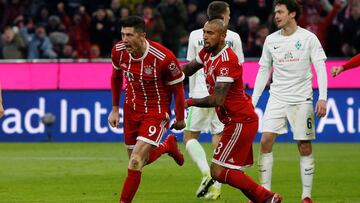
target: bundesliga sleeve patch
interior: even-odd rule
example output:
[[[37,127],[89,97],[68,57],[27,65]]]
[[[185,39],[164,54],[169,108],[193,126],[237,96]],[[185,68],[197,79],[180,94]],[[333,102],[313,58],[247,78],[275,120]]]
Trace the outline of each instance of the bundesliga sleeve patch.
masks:
[[[180,72],[180,71],[175,62],[171,62],[168,67],[173,77],[174,76],[175,76],[179,74]]]
[[[225,67],[222,67],[220,70],[220,76],[228,76],[229,74],[229,68]]]

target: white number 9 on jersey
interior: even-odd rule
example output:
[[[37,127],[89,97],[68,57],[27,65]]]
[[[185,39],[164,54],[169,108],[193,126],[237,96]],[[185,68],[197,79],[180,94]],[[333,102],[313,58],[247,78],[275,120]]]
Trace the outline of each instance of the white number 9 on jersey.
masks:
[[[147,135],[152,136],[156,133],[156,126],[152,126],[154,125],[148,127],[150,128],[148,129],[149,133],[149,134]]]

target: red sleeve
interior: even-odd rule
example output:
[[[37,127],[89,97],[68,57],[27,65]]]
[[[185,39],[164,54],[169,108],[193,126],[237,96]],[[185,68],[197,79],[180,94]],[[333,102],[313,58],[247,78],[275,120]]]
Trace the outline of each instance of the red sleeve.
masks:
[[[184,120],[185,116],[184,114],[185,108],[185,96],[183,82],[181,82],[172,86],[173,94],[174,92],[175,104],[175,113],[176,119],[177,121],[181,121]]]
[[[345,71],[346,70],[351,69],[356,67],[359,66],[360,66],[360,54],[358,54],[352,58],[346,63],[343,66]]]
[[[239,64],[232,61],[226,61],[228,62],[224,62],[217,67],[214,72],[216,78],[216,82],[233,82],[239,78],[243,77],[242,76],[242,66]]]
[[[115,45],[112,50],[112,54],[111,54],[113,70],[112,69],[111,84],[112,98],[112,102],[113,106],[119,106],[119,102],[121,94],[122,87],[123,81],[123,76],[122,72],[119,67],[119,57],[120,51],[117,51],[115,47]]]
[[[167,85],[173,85],[181,82],[184,80],[185,76],[182,71],[180,66],[175,56],[170,56],[170,57],[166,59],[166,60],[162,66],[162,72],[164,76],[164,79]]]

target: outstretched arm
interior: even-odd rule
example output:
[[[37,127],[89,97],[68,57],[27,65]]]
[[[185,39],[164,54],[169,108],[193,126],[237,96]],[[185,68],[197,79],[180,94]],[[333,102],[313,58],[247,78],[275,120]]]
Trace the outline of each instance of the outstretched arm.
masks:
[[[202,98],[190,98],[186,101],[186,105],[188,106],[207,107],[212,107],[221,106],[223,105],[227,94],[230,88],[231,84],[231,83],[220,82],[216,82],[214,89],[214,93],[206,97]]]
[[[357,54],[357,55],[350,59],[348,62],[341,66],[337,67],[332,67],[331,71],[331,75],[334,77],[338,75],[342,72],[349,69],[356,68],[354,67],[360,66],[360,54]]]
[[[182,70],[187,77],[192,75],[197,72],[197,71],[203,67],[203,64],[199,63],[195,60],[190,61],[189,63],[182,66]]]
[[[185,128],[185,122],[184,120],[185,116],[184,114],[185,106],[184,102],[185,98],[183,82],[182,82],[172,85],[172,90],[174,95],[175,103],[175,111],[176,121],[172,124],[171,129],[173,128],[177,130],[181,130],[181,129]]]
[[[114,68],[112,73],[111,80],[112,101],[112,110],[108,118],[109,124],[113,127],[118,127],[119,125],[120,118],[119,115],[119,102],[121,94],[122,89],[123,77],[122,72],[121,70],[117,70]]]

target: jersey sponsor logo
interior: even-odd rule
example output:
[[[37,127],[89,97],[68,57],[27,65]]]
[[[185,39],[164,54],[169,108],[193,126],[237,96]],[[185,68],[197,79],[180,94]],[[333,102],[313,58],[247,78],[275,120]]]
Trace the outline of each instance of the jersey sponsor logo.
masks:
[[[234,43],[235,42],[231,41],[226,40],[225,43],[228,47],[233,48],[234,47]],[[198,40],[198,45],[199,47],[203,47],[204,45],[204,40]]]
[[[144,66],[144,73],[148,75],[154,74],[153,73],[153,69],[155,69],[151,66]]]
[[[179,74],[180,73],[179,69],[178,69],[176,64],[174,63],[176,62],[171,62],[169,66],[168,67],[172,75],[175,76]]]
[[[222,67],[220,70],[220,75],[223,76],[228,76],[229,72],[229,68],[225,67]]]
[[[234,163],[234,159],[232,158],[228,160],[228,162],[233,163]]]

